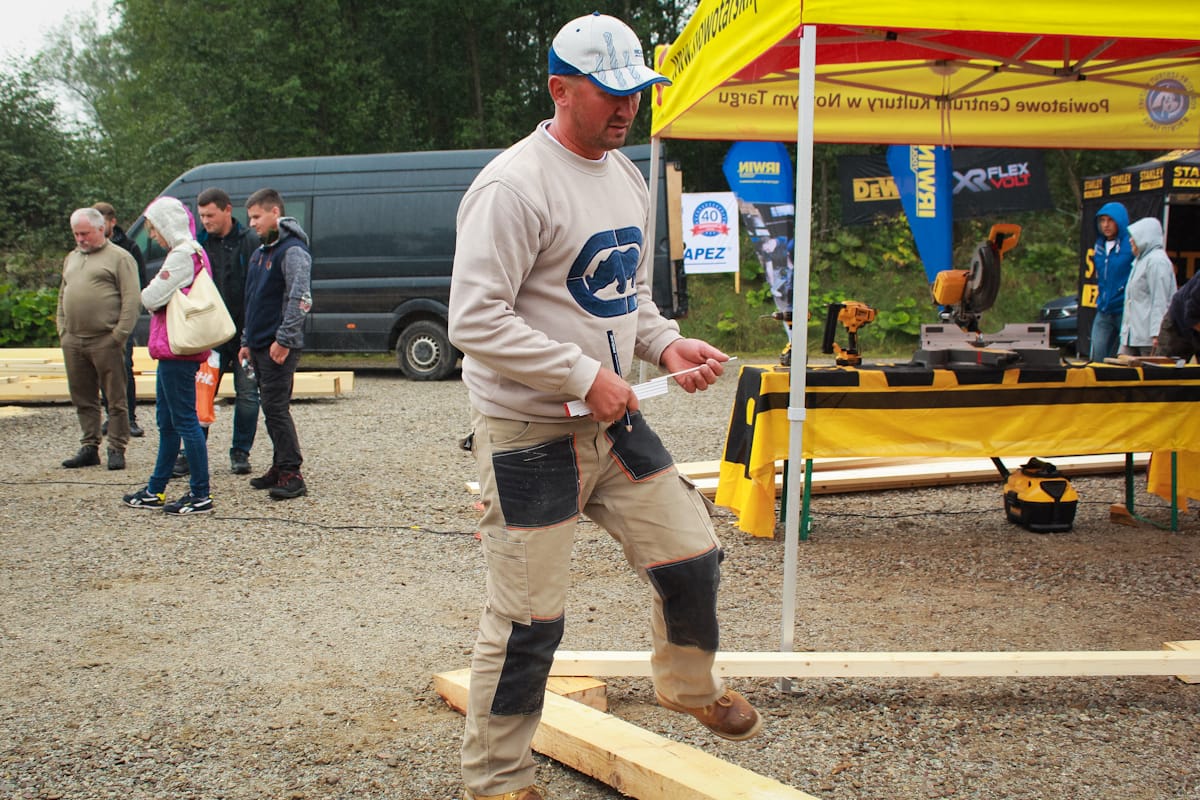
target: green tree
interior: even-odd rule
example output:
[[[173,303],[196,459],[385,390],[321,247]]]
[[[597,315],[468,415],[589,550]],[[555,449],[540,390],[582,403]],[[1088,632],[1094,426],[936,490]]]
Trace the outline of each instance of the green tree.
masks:
[[[74,169],[79,143],[63,129],[54,101],[37,82],[28,66],[17,65],[12,72],[0,73],[0,188],[0,251],[4,256],[6,270],[20,281],[38,258],[54,250],[60,258],[70,241],[67,220],[73,205],[77,179]]]

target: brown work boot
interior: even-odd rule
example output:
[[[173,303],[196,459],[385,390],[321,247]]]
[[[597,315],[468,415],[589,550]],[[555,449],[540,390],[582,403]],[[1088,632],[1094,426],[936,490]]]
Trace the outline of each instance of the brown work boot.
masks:
[[[711,704],[696,708],[684,707],[668,700],[656,692],[658,703],[667,709],[691,715],[717,735],[730,740],[739,741],[751,738],[758,733],[761,727],[761,719],[758,713],[750,703],[736,691],[727,688],[725,693]]]
[[[542,787],[532,785],[521,789],[497,795],[477,795],[465,788],[462,796],[463,800],[547,800],[548,796]]]

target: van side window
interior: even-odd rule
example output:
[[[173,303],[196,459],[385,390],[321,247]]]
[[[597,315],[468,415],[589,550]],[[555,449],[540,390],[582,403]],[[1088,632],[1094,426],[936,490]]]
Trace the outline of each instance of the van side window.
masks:
[[[329,258],[369,260],[378,264],[390,264],[403,275],[403,264],[444,262],[447,254],[453,253],[455,237],[454,223],[463,192],[461,188],[441,190],[423,188],[419,191],[345,194],[314,197],[313,226],[321,231],[322,255]]]

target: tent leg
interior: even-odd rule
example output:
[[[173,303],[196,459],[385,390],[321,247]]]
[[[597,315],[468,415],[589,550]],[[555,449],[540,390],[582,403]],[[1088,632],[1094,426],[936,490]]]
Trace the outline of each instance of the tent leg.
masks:
[[[810,510],[813,464],[813,459],[805,459],[805,467],[800,524],[799,537],[801,541],[806,541],[809,537],[811,526],[811,514]]]
[[[1135,511],[1134,502],[1134,461],[1132,453],[1125,453],[1125,507],[1132,517]]]
[[[1171,521],[1170,530],[1173,532],[1178,532],[1179,528],[1177,473],[1177,451],[1171,451]]]

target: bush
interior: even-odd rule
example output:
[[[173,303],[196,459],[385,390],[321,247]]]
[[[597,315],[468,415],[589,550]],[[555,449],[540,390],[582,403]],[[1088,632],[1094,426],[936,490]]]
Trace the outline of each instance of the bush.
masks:
[[[56,321],[58,290],[50,288],[42,288],[30,290],[17,288],[8,283],[0,283],[0,347],[45,347],[56,346],[58,342]]]

